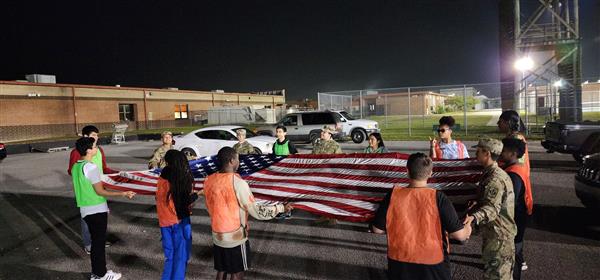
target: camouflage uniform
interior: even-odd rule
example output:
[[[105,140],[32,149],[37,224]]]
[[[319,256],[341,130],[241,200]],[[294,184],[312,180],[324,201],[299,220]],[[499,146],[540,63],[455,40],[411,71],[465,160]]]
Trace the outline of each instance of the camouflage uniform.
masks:
[[[312,154],[338,154],[342,153],[341,147],[340,146],[336,141],[332,139],[328,140],[324,140],[320,139],[314,144]]]
[[[482,248],[482,259],[484,263],[484,279],[512,279],[512,275],[515,251],[514,240],[517,230],[514,220],[514,193],[511,179],[506,172],[499,168],[496,162],[490,166],[486,167],[479,183],[480,193],[476,210],[471,215],[475,218],[475,222],[479,227],[481,231],[483,241]],[[495,139],[492,145],[499,143],[499,147],[498,155],[502,149],[502,143]]]
[[[160,168],[164,168],[166,165],[164,158],[165,155],[168,150],[172,149],[172,146],[168,147],[162,145],[156,149],[155,150],[152,157],[149,162],[148,164],[148,168],[151,169]]]
[[[234,145],[233,148],[239,155],[250,154],[256,154],[254,146],[253,146],[247,141],[242,142],[244,143],[239,143],[239,142]]]

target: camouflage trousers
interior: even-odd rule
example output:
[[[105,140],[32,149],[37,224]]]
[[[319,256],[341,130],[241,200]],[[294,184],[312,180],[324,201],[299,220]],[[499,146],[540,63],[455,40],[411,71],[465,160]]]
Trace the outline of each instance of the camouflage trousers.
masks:
[[[508,280],[512,279],[515,256],[515,251],[514,240],[485,239],[484,237],[482,249],[482,258],[484,265],[484,279],[494,279]]]

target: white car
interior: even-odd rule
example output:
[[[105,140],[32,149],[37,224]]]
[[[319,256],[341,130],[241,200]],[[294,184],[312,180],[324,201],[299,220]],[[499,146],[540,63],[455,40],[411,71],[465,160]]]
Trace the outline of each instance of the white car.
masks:
[[[245,129],[247,140],[254,147],[256,152],[266,154],[272,153],[272,148],[276,140],[276,137],[264,136],[259,136],[252,131],[241,126],[230,125],[228,126],[219,126],[207,127],[196,130],[186,134],[174,137],[175,143],[174,148],[183,152],[188,156],[199,157],[216,155],[221,148],[227,146],[232,147],[239,141],[235,131],[239,129]]]

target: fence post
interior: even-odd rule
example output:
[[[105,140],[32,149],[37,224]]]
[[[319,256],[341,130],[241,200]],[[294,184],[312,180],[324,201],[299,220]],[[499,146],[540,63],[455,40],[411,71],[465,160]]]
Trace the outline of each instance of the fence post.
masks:
[[[319,92],[317,92],[317,106],[318,106],[317,110],[320,111],[321,109],[321,104],[320,97],[321,93]]]
[[[388,128],[388,108],[387,99],[387,95],[384,95],[384,100],[385,108],[384,106],[385,120],[385,127]]]
[[[409,136],[412,136],[411,112],[411,90],[412,89],[408,88],[408,128]]]
[[[360,115],[361,120],[363,117],[363,106],[362,101],[363,103],[362,96],[362,90],[360,90],[359,93],[359,99]]]
[[[463,85],[463,96],[464,106],[463,110],[464,120],[463,119],[464,126],[465,136],[468,135],[468,131],[467,114],[467,98],[466,100],[467,94],[466,85],[467,84]]]

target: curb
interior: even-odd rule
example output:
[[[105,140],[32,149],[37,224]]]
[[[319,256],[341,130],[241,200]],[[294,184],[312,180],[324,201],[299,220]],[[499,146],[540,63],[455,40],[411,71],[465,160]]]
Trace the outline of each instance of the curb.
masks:
[[[67,147],[71,148],[75,146],[75,140],[62,140],[60,141],[53,141],[41,142],[26,144],[28,143],[20,144],[6,144],[5,148],[8,155],[15,154],[19,154],[35,152],[48,152],[49,149],[57,147]],[[126,135],[125,138],[126,141],[137,141],[160,140],[162,135],[159,133],[154,133],[152,134],[146,134]],[[111,137],[100,137],[98,141],[99,145],[107,145],[111,143]],[[172,135],[179,135],[182,133],[175,133]]]

